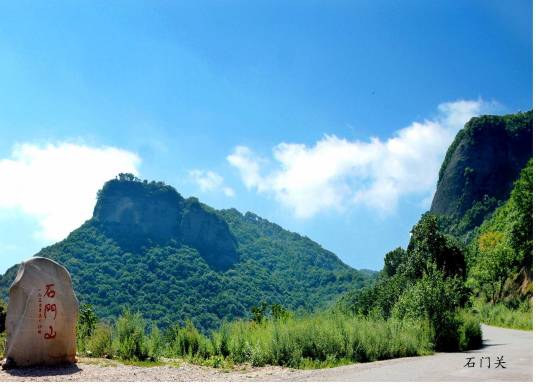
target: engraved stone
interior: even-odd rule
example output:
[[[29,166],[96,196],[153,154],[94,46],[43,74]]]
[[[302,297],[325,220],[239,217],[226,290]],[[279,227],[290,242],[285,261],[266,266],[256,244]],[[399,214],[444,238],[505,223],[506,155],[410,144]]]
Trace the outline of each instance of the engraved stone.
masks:
[[[70,275],[64,267],[49,259],[40,257],[35,257],[21,264],[15,280],[10,288],[8,309],[6,320],[7,341],[4,367],[12,367],[42,365],[55,365],[65,363],[72,363],[76,361],[76,328],[79,304],[74,292]]]

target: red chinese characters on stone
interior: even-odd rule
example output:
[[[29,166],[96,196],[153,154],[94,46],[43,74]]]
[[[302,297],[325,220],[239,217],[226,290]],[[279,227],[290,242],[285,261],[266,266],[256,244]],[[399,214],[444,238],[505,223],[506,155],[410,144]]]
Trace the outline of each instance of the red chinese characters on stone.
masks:
[[[52,299],[56,296],[56,292],[54,288],[55,284],[46,284],[44,294],[45,295],[41,296],[41,290],[39,290],[38,297],[39,310],[38,329],[38,334],[41,335],[42,333],[42,324],[41,320],[44,319],[46,320],[51,317],[54,321],[57,316],[57,305],[54,303],[46,303],[43,310],[43,302],[42,298],[47,298]],[[45,340],[50,340],[56,337],[57,333],[54,329],[53,325],[49,325],[48,330],[43,336]]]
[[[54,298],[56,293],[55,294],[55,290],[53,290],[54,284],[50,284],[46,285],[46,287],[44,297]]]
[[[54,320],[56,319],[57,311],[56,304],[46,304],[45,306],[44,313],[44,317],[46,320],[47,316],[47,312],[53,312],[54,314]]]
[[[49,332],[47,333],[45,333],[44,337],[46,340],[53,339],[56,337],[56,332],[54,331],[52,326],[49,326]]]

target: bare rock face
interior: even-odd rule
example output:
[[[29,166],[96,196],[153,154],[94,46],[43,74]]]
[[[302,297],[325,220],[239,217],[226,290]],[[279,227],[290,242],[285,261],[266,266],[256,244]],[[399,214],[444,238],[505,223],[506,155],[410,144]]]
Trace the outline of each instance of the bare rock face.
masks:
[[[125,247],[138,247],[148,239],[157,242],[164,242],[177,237],[179,225],[178,221],[184,200],[173,188],[162,183],[144,183],[138,180],[119,180],[115,179],[106,183],[100,193],[94,211],[93,218],[101,224],[109,236],[120,242]]]
[[[123,175],[118,178],[107,182],[99,193],[92,220],[111,238],[127,251],[138,252],[144,248],[157,244],[167,244],[172,241],[192,247],[197,250],[210,267],[218,271],[225,271],[238,261],[238,244],[227,223],[213,210],[203,205],[195,198],[184,199],[174,188],[163,183],[142,181],[130,175]]]
[[[215,214],[203,208],[201,204],[195,199],[191,198],[186,201],[185,209],[183,212],[180,225],[180,231],[181,239],[184,243],[197,249],[209,265],[218,270],[225,270],[232,266],[238,260],[237,245],[237,241],[230,231],[227,223]]]
[[[460,218],[477,202],[482,202],[486,196],[497,200],[496,204],[486,212],[493,213],[499,202],[507,199],[513,186],[513,182],[519,177],[519,173],[533,154],[532,142],[533,132],[533,122],[532,111],[512,115],[498,116],[487,115],[471,119],[458,134],[450,146],[440,171],[437,187],[433,200],[431,208],[432,213]],[[475,222],[472,227],[477,226],[483,221],[483,217]]]
[[[9,301],[6,322],[7,338],[5,367],[13,367],[43,365],[53,365],[75,362],[76,350],[76,328],[79,304],[73,290],[70,274],[64,267],[47,258],[35,257],[21,264],[15,280],[12,285],[9,292]]]

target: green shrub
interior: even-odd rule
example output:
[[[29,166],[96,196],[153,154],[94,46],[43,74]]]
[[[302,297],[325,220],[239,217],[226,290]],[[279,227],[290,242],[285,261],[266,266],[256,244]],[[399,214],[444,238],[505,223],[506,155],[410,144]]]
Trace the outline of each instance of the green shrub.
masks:
[[[210,339],[211,343],[211,347],[212,347],[216,355],[220,355],[226,358],[230,355],[229,344],[229,338],[230,334],[229,323],[224,323],[218,331],[212,332]]]
[[[532,305],[530,301],[526,301],[517,308],[509,308],[502,303],[494,305],[487,303],[482,303],[481,301],[475,303],[475,307],[478,312],[480,318],[483,323],[496,326],[515,329],[532,330],[532,319],[533,315],[532,310]]]
[[[206,359],[215,354],[212,341],[198,331],[191,321],[188,321],[184,327],[176,325],[172,327],[166,336],[169,341],[168,354],[172,356],[196,358]]]
[[[459,338],[458,340],[460,322],[456,317],[455,311],[457,305],[460,305],[460,300],[463,296],[463,286],[461,282],[457,277],[451,278],[447,277],[439,270],[432,267],[428,267],[422,278],[404,292],[393,308],[392,314],[394,318],[406,320],[420,320],[424,319],[429,320],[434,334],[434,346],[436,350],[449,351],[457,351],[459,348]]]
[[[93,309],[92,305],[86,304],[80,307],[80,310],[77,325],[77,345],[79,351],[84,352],[87,350],[87,345],[86,343],[89,338],[93,334],[97,324],[98,319]]]
[[[459,349],[462,351],[481,348],[482,344],[482,333],[479,320],[477,316],[466,310],[458,312],[457,316],[459,321],[461,322],[458,329],[459,343]]]
[[[163,350],[163,341],[162,336],[158,327],[154,322],[150,333],[147,339],[148,355],[151,361],[157,361],[162,354]]]
[[[122,359],[127,360],[145,360],[148,356],[148,349],[145,331],[146,323],[142,316],[139,312],[133,313],[130,310],[126,309],[118,319],[115,326],[114,352]]]
[[[96,327],[92,335],[88,338],[86,346],[89,355],[93,357],[99,357],[110,358],[113,356],[112,337],[112,329],[108,324],[99,323]]]

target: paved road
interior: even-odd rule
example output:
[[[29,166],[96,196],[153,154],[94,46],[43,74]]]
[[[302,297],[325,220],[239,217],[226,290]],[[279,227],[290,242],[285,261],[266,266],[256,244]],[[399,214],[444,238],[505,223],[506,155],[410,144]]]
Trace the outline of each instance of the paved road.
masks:
[[[431,356],[395,359],[370,363],[349,365],[335,368],[302,372],[291,376],[292,380],[309,381],[469,381],[532,381],[533,375],[533,336],[531,332],[500,328],[482,325],[484,344],[484,348],[464,353],[438,353]],[[473,368],[465,367],[468,357],[474,357],[475,366]],[[502,357],[505,362],[505,368],[500,367],[496,368],[497,357]],[[483,368],[480,368],[480,358],[491,357],[491,368],[487,368],[489,360],[483,359]]]

